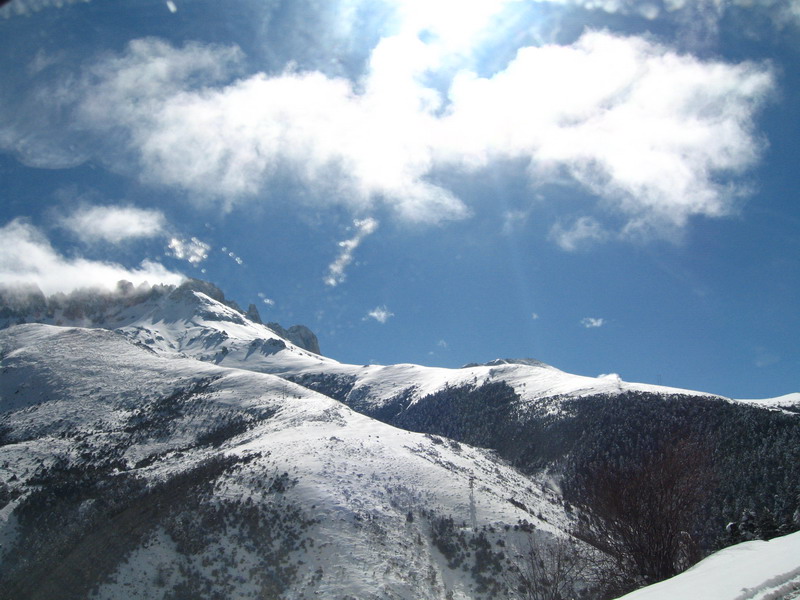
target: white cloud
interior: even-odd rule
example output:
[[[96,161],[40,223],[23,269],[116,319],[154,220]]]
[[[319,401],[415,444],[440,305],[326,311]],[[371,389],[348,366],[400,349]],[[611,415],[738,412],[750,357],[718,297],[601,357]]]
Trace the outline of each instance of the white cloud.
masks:
[[[769,67],[754,63],[730,64],[702,61],[690,56],[681,55],[641,38],[618,37],[602,31],[585,34],[574,45],[523,48],[505,71],[487,79],[461,73],[450,92],[453,103],[445,123],[451,156],[461,152],[462,163],[484,165],[495,159],[527,157],[531,160],[531,180],[544,183],[566,174],[603,199],[603,206],[627,217],[626,232],[683,226],[691,215],[720,216],[732,210],[730,176],[740,174],[756,162],[762,143],[751,133],[754,114],[774,85]]]
[[[61,219],[60,225],[72,232],[84,242],[95,242],[102,241],[114,243],[120,243],[130,239],[156,237],[164,234],[166,223],[164,216],[160,211],[121,206],[92,206],[86,205]]]
[[[388,319],[394,316],[394,313],[390,312],[386,306],[384,305],[375,308],[368,313],[364,319],[371,318],[382,324],[386,323]]]
[[[57,253],[43,234],[36,228],[23,220],[15,219],[0,229],[0,238],[4,240],[0,248],[0,284],[35,284],[46,294],[71,291],[80,288],[94,288],[115,289],[117,281],[126,280],[136,285],[146,282],[151,283],[178,284],[184,279],[183,275],[169,271],[160,264],[144,260],[138,268],[128,269],[118,264],[90,260],[78,257],[66,257]]]
[[[580,324],[586,328],[597,328],[601,327],[606,323],[605,319],[601,318],[586,317],[581,320]]]
[[[537,312],[533,312],[531,315],[531,319],[534,320],[538,320],[540,317]]]
[[[355,250],[361,243],[365,237],[373,233],[378,228],[378,221],[373,218],[369,217],[364,219],[354,221],[356,232],[352,238],[339,242],[341,250],[339,256],[328,266],[328,273],[324,280],[326,284],[333,287],[343,282],[346,278],[346,270],[353,260]]]
[[[170,256],[187,261],[193,265],[197,265],[208,258],[208,253],[211,248],[211,246],[195,237],[185,239],[178,237],[172,237],[169,241],[168,247]]]
[[[289,174],[319,192],[317,202],[342,203],[358,210],[380,201],[387,204],[409,221],[431,221],[466,216],[466,207],[447,190],[427,182],[424,177],[432,167],[427,131],[439,100],[436,93],[418,84],[415,77],[428,66],[425,44],[415,38],[389,38],[380,42],[371,55],[371,73],[359,94],[348,80],[328,77],[319,72],[287,73],[272,78],[260,73],[215,88],[212,84],[236,68],[241,54],[235,49],[189,45],[177,49],[155,39],[134,40],[124,55],[103,60],[95,66],[77,113],[88,129],[115,128],[128,143],[143,180],[188,189],[197,200],[221,199],[226,207],[263,195],[271,179]],[[196,89],[197,80],[210,84]]]
[[[94,102],[113,109],[122,120],[132,117],[133,140],[148,178],[203,194],[216,193],[230,201],[257,194],[280,169],[288,169],[313,187],[334,188],[329,198],[361,210],[378,201],[389,204],[405,220],[432,221],[466,216],[467,208],[447,189],[431,184],[426,178],[435,167],[480,168],[497,159],[528,158],[532,183],[545,183],[566,175],[602,199],[604,208],[626,216],[626,233],[680,229],[692,215],[722,216],[734,207],[731,179],[756,163],[762,144],[752,131],[753,116],[774,85],[769,67],[751,62],[733,65],[680,55],[647,40],[594,31],[570,46],[524,47],[504,71],[487,79],[460,72],[449,91],[450,106],[441,113],[441,97],[420,83],[420,75],[431,61],[422,42],[398,37],[383,40],[372,54],[371,70],[361,94],[349,82],[326,77],[319,73],[287,74],[272,79],[260,74],[219,89],[170,93],[144,113],[129,107],[142,105],[122,96],[115,105],[100,91]],[[157,52],[170,64],[170,51],[161,47]],[[153,68],[146,62],[134,66],[149,72]]]
[[[735,210],[739,177],[757,162],[764,145],[754,131],[754,117],[775,85],[769,66],[755,63],[728,64],[680,54],[643,38],[591,31],[569,46],[523,47],[503,71],[486,78],[462,69],[445,92],[427,87],[425,76],[443,65],[445,46],[422,42],[410,24],[400,34],[381,40],[371,54],[367,75],[357,83],[311,71],[269,76],[259,73],[231,81],[242,60],[239,49],[188,44],[178,49],[155,39],[133,40],[122,55],[105,57],[87,70],[71,90],[39,90],[38,98],[60,93],[58,107],[76,120],[72,126],[82,136],[93,135],[104,152],[98,157],[151,183],[182,188],[199,202],[221,202],[226,210],[244,201],[279,201],[270,196],[271,183],[278,177],[299,182],[313,193],[300,195],[308,202],[344,205],[359,215],[383,204],[405,221],[434,223],[469,216],[469,208],[447,188],[432,181],[432,175],[445,169],[476,172],[498,160],[527,160],[533,186],[568,179],[598,197],[601,210],[615,218],[623,235],[670,235],[695,215],[719,217]],[[36,136],[0,130],[0,145],[12,146],[32,164],[68,164],[84,155],[30,143]],[[521,215],[507,215],[508,228]]]

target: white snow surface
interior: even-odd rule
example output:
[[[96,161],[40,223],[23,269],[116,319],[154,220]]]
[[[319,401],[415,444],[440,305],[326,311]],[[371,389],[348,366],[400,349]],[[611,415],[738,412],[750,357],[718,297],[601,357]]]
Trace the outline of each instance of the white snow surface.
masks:
[[[759,540],[746,542],[727,548],[708,557],[685,572],[670,579],[628,594],[617,600],[785,600],[800,598],[800,531],[768,542]]]

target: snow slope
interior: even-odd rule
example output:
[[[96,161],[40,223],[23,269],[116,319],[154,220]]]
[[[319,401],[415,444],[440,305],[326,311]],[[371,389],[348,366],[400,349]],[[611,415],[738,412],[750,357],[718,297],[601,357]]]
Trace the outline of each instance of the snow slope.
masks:
[[[623,596],[620,600],[785,600],[800,598],[800,532],[765,542],[759,540],[746,542],[727,548],[708,557],[687,571],[673,578]]]
[[[433,530],[450,516],[456,525],[443,531],[457,548],[477,538],[475,528],[486,528],[490,549],[506,543],[505,558],[526,535],[513,529],[521,520],[533,523],[547,540],[564,536],[570,521],[555,493],[516,472],[488,452],[438,438],[399,430],[359,414],[333,400],[272,375],[222,367],[173,354],[159,354],[109,330],[23,324],[0,331],[0,416],[0,480],[12,499],[0,512],[0,571],[6,578],[0,597],[28,597],[18,590],[37,584],[40,596],[74,578],[76,591],[88,586],[82,573],[100,569],[90,588],[92,598],[162,598],[178,589],[205,597],[255,598],[277,585],[288,598],[473,598],[482,596],[474,572],[477,554],[464,559],[464,568],[450,568]],[[54,505],[66,531],[81,527],[80,515],[87,514],[101,525],[61,543],[71,549],[66,559],[46,560],[59,565],[52,573],[24,553],[25,546],[54,533],[42,529]],[[110,515],[94,509],[109,500],[86,489],[103,487],[105,480],[140,490],[137,502],[117,497]],[[59,491],[64,472],[87,480],[73,508]],[[126,544],[114,561],[105,547],[110,538]],[[42,514],[32,512],[42,496],[47,508]],[[14,561],[21,551],[34,566]]]

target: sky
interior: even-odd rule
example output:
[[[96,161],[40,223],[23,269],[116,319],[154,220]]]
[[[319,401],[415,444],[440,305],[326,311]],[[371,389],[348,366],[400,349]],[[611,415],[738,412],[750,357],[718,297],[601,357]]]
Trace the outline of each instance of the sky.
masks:
[[[566,371],[591,376],[617,372],[622,378],[743,398],[772,397],[800,390],[800,0],[198,0],[13,0],[0,11],[0,284],[36,283],[47,294],[87,287],[113,287],[117,281],[177,283],[187,276],[210,280],[241,305],[256,304],[264,321],[307,325],[318,335],[323,354],[347,363],[408,363],[452,367],[499,358],[535,358]]]

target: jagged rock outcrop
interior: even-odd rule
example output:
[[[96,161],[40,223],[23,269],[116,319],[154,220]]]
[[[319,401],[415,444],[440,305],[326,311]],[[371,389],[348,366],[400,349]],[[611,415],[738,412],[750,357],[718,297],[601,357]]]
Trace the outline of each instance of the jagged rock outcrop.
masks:
[[[277,334],[304,349],[317,354],[321,354],[317,336],[307,327],[303,325],[294,325],[287,330],[279,324],[275,322],[271,322],[266,325]]]

